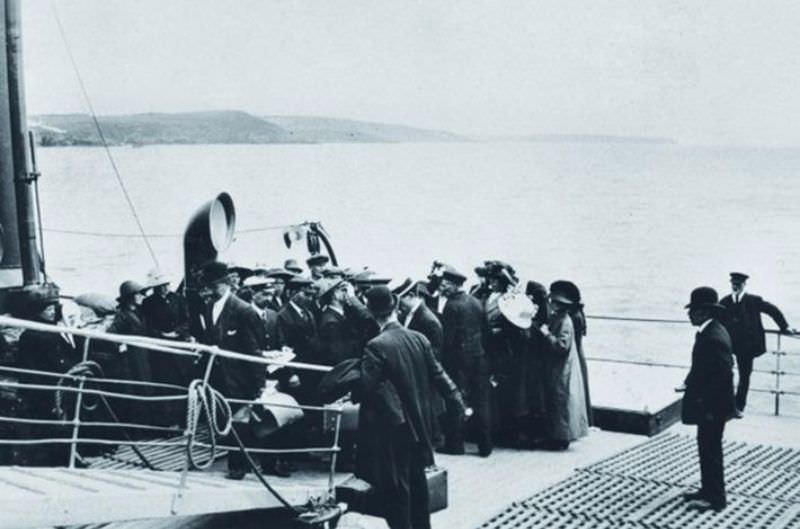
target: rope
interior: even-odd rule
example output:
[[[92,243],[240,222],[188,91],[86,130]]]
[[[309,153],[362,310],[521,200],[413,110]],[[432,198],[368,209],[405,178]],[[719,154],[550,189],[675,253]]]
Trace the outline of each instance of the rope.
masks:
[[[196,379],[191,382],[188,389],[186,428],[187,446],[187,455],[192,469],[204,470],[210,467],[216,458],[217,448],[216,435],[226,436],[232,431],[232,413],[230,405],[221,393],[202,380]],[[206,462],[199,464],[195,459],[194,446],[201,415],[205,416],[206,422],[211,432],[210,441],[211,454]],[[224,425],[220,426],[218,419],[218,406],[224,419]]]
[[[148,251],[156,267],[160,265],[153,249],[131,198],[112,154],[97,116],[71,48],[57,9],[55,1],[51,0],[51,6],[58,29],[73,68],[86,104],[90,113],[93,123],[101,140],[104,150],[113,170],[114,174],[133,217],[144,241]]]
[[[149,233],[145,234],[110,232],[102,232],[82,230],[71,230],[55,228],[44,228],[45,232],[82,236],[91,237],[114,238],[140,238],[144,237],[155,238],[183,238],[184,234],[180,233]],[[236,230],[236,235],[258,233],[285,229],[293,227],[306,225],[307,223],[300,224],[278,225]]]

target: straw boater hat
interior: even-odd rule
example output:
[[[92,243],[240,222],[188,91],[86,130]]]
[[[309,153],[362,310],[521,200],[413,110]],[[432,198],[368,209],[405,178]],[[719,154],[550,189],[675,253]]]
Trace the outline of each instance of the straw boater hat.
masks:
[[[148,273],[147,278],[147,285],[150,287],[155,287],[168,284],[172,282],[172,281],[168,274],[158,269],[153,269]]]
[[[258,275],[253,275],[244,280],[243,286],[248,287],[255,289],[259,289],[264,287],[269,286],[274,284],[275,280],[271,278]]]

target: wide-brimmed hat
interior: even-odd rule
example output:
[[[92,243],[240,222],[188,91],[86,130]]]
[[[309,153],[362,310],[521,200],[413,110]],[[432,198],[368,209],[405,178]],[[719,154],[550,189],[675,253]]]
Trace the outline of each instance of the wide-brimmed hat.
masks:
[[[132,280],[127,280],[120,284],[119,291],[119,295],[116,301],[121,302],[132,297],[134,295],[146,291],[149,287],[144,286],[137,282]]]
[[[172,281],[171,277],[166,273],[158,269],[153,269],[148,272],[146,280],[149,287],[155,287],[171,283]]]
[[[498,308],[502,315],[511,323],[517,327],[524,329],[530,328],[532,324],[532,320],[535,313],[535,307],[531,300],[520,292],[503,294],[498,301]]]
[[[288,285],[291,288],[300,288],[314,284],[313,280],[309,278],[302,276],[296,275],[289,280]]]
[[[393,294],[400,298],[415,290],[416,282],[409,277],[404,280],[398,285],[391,290]]]
[[[252,288],[256,290],[269,286],[274,285],[275,281],[273,278],[258,275],[254,275],[247,278],[243,281],[243,286]]]
[[[314,266],[323,265],[327,264],[330,260],[328,256],[324,254],[314,254],[305,260],[308,266]]]
[[[397,303],[397,298],[386,285],[378,285],[370,288],[365,295],[367,308],[370,313],[378,317],[382,317],[387,316],[395,310]]]
[[[323,277],[314,283],[318,290],[318,296],[323,299],[326,295],[334,290],[340,285],[344,283],[344,280],[340,278],[329,278]]]
[[[272,268],[267,270],[265,276],[269,278],[280,279],[285,281],[289,280],[296,275],[296,273],[284,268]]]
[[[551,283],[550,289],[551,296],[557,294],[564,297],[569,300],[573,304],[581,303],[581,297],[580,292],[576,284],[567,280],[558,280]]]
[[[739,283],[744,282],[750,277],[747,274],[739,272],[732,272],[728,275],[730,275],[730,281],[735,283]]]
[[[701,286],[693,290],[690,295],[690,302],[684,307],[688,309],[697,308],[707,308],[721,310],[725,308],[722,305],[718,303],[718,294],[714,288],[706,286]]]
[[[346,275],[345,271],[338,267],[334,266],[330,266],[325,268],[322,272],[322,276],[326,278],[338,278],[343,279]]]
[[[218,283],[228,278],[230,271],[228,266],[226,263],[217,261],[212,261],[203,266],[201,275],[203,286],[209,286]]]
[[[467,280],[466,276],[450,265],[444,265],[441,274],[441,278],[449,280],[457,284],[462,284]]]
[[[237,274],[241,281],[253,275],[254,274],[253,269],[239,265],[229,265],[228,270],[229,274],[233,273]]]
[[[295,259],[290,258],[285,261],[283,267],[284,269],[297,274],[301,274],[303,271],[303,269],[298,263]]]

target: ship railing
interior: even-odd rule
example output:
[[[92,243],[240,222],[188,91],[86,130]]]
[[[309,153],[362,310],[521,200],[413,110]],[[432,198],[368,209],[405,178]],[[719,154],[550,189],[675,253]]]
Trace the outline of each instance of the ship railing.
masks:
[[[340,448],[341,423],[344,406],[341,401],[331,405],[319,406],[272,401],[268,398],[248,399],[228,398],[211,388],[209,381],[219,359],[227,359],[247,362],[265,369],[272,366],[327,373],[331,368],[327,366],[247,355],[199,343],[175,341],[135,335],[121,335],[90,329],[64,326],[0,316],[0,326],[83,337],[83,364],[89,365],[92,341],[107,342],[196,359],[205,359],[203,378],[195,380],[187,387],[166,383],[105,377],[82,371],[62,373],[0,365],[0,374],[13,375],[0,378],[0,388],[73,394],[70,418],[48,419],[0,415],[0,423],[71,427],[71,435],[61,437],[0,439],[0,445],[49,445],[68,444],[70,448],[68,467],[75,468],[79,460],[78,445],[131,446],[135,452],[138,447],[184,447],[185,456],[179,488],[185,483],[187,472],[193,468],[204,469],[212,464],[217,450],[241,450],[236,444],[219,444],[216,437],[229,439],[234,419],[230,405],[265,406],[323,413],[332,418],[333,439],[331,445],[288,448],[243,447],[246,455],[255,454],[330,454],[327,485],[328,500],[334,499],[334,481],[337,458]],[[121,422],[112,414],[113,421],[82,420],[81,415],[86,399],[91,397],[155,404],[182,402],[187,405],[187,422],[185,426],[164,426],[134,422]],[[121,429],[125,438],[81,437],[81,428]],[[157,439],[131,439],[125,432],[130,429],[178,435],[173,438]],[[206,417],[211,433],[209,442],[196,439],[201,416]],[[172,394],[143,395],[119,390],[120,385],[123,389],[144,388],[160,392],[171,391]],[[205,462],[195,463],[191,453],[196,447],[210,451]],[[40,383],[20,382],[12,376],[35,377]],[[220,410],[225,413],[222,425],[217,424]],[[53,379],[55,383],[45,383],[43,379]]]
[[[785,388],[783,377],[796,377],[800,381],[800,372],[787,369],[783,366],[782,358],[789,357],[795,357],[800,358],[800,352],[786,350],[786,340],[800,340],[800,335],[787,334],[775,329],[766,329],[765,333],[774,339],[775,347],[766,351],[773,357],[774,367],[770,369],[754,368],[752,372],[770,376],[773,382],[772,387],[765,387],[751,386],[750,391],[758,393],[772,394],[773,398],[773,414],[777,416],[781,415],[781,398],[785,396],[790,397],[800,397],[800,391]],[[687,364],[641,360],[592,356],[586,356],[587,361],[603,363],[607,363],[688,370],[691,366]],[[687,320],[593,315],[586,315],[586,319],[604,321],[623,322],[639,324],[691,325]]]

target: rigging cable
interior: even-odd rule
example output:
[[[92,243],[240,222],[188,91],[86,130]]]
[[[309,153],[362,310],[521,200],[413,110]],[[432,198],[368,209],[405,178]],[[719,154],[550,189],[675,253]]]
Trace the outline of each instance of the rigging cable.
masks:
[[[125,185],[119,170],[113,157],[93,106],[76,61],[71,49],[56,6],[55,0],[51,0],[50,4],[61,37],[73,68],[86,104],[90,113],[93,122],[105,151],[107,157],[112,167],[114,174],[139,230],[149,253],[155,265],[159,266],[158,260],[131,198]]]

